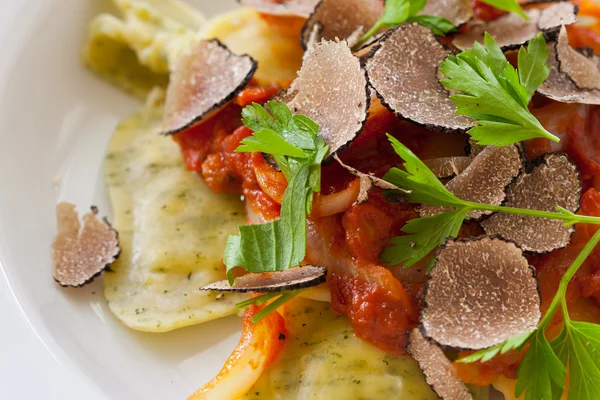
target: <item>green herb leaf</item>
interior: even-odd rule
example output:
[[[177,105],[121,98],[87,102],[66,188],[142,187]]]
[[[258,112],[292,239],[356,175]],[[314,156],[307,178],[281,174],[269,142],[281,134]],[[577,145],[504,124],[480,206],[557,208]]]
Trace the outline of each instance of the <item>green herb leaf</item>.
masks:
[[[521,47],[518,56],[518,67],[520,83],[525,87],[529,101],[535,92],[544,81],[548,78],[551,66],[547,62],[550,53],[543,36],[540,32],[534,39],[530,40],[528,47]]]
[[[523,19],[528,20],[527,16],[524,12],[517,0],[481,0],[482,2],[492,6],[500,10],[516,13],[522,17]]]
[[[486,362],[490,360],[498,354],[504,354],[511,350],[518,350],[531,338],[532,334],[530,332],[511,338],[504,342],[489,348],[477,351],[468,356],[462,358],[456,361],[463,363],[470,363],[479,361],[482,362]]]
[[[252,273],[285,270],[299,265],[304,260],[306,249],[306,216],[312,206],[313,193],[320,191],[321,163],[328,152],[328,147],[322,137],[317,137],[318,125],[305,116],[293,115],[284,102],[268,102],[272,115],[257,103],[243,109],[243,122],[251,129],[256,129],[254,135],[243,140],[236,151],[245,152],[259,151],[273,155],[289,183],[283,197],[279,219],[265,224],[238,226],[239,235],[231,235],[226,244],[224,258],[229,281],[233,281],[231,272],[234,267],[241,267]]]
[[[515,394],[518,398],[525,392],[525,400],[549,400],[553,399],[552,383],[560,387],[564,387],[565,383],[566,370],[560,359],[556,356],[546,338],[543,329],[536,331],[531,340],[529,348],[519,367],[518,372],[519,379],[515,388]]]
[[[403,165],[406,171],[395,168],[390,169],[383,179],[399,187],[411,191],[407,195],[408,201],[412,203],[419,203],[444,206],[464,206],[465,202],[454,195],[448,190],[425,164],[409,149],[394,137],[388,134],[387,136],[395,151],[404,161]]]
[[[555,349],[564,365],[567,365],[567,358],[568,356],[569,374],[570,383],[569,386],[568,398],[571,399],[591,400],[600,398],[600,326],[595,324],[565,320],[565,324],[556,344]]]
[[[363,36],[358,44],[364,44],[370,38],[383,28],[393,28],[405,22],[417,22],[430,28],[437,35],[445,35],[457,29],[447,20],[439,17],[424,15],[416,15],[426,6],[426,0],[386,0],[384,13],[377,23]]]
[[[470,208],[462,208],[454,211],[450,211],[426,217],[414,219],[407,222],[402,230],[409,235],[395,237],[390,240],[392,246],[385,248],[380,259],[390,265],[394,265],[403,264],[405,268],[415,264],[440,245],[444,243],[447,238],[457,236],[465,217],[469,212]]]
[[[256,132],[251,136],[246,138],[241,141],[241,145],[236,150],[236,152],[260,152],[275,155],[280,155],[301,158],[306,158],[306,153],[301,149],[288,142],[281,136],[271,129],[263,129]]]
[[[537,55],[535,60],[530,60],[527,64],[531,70],[526,69],[528,87],[520,82],[520,77],[514,69],[507,61],[494,39],[486,32],[485,39],[486,48],[477,44],[471,49],[464,51],[457,56],[450,56],[441,63],[440,70],[448,79],[441,80],[442,84],[448,88],[463,93],[451,95],[451,99],[457,107],[457,113],[475,118],[479,124],[467,132],[480,144],[485,145],[505,146],[529,139],[541,137],[557,142],[558,138],[546,130],[527,108],[529,93],[537,82],[541,82],[547,77],[545,63],[538,60],[543,54],[534,50],[531,56]],[[536,46],[546,42],[541,36]]]
[[[445,36],[449,34],[457,31],[457,29],[451,22],[444,18],[435,16],[425,15],[415,15],[408,17],[406,22],[416,22],[427,27],[431,29],[434,34],[438,36]]]

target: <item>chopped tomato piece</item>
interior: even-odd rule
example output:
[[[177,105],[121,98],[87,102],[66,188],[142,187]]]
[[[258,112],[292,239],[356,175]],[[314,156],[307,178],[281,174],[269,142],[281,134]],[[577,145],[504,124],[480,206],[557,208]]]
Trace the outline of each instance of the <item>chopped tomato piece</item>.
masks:
[[[245,107],[253,103],[257,103],[260,104],[264,103],[280,92],[282,88],[281,86],[274,84],[275,85],[263,86],[250,86],[246,88],[242,91],[236,96],[235,103],[242,107]]]
[[[365,264],[361,265],[348,263],[344,268],[332,267],[328,281],[331,292],[332,309],[337,312],[346,315],[351,323],[358,337],[371,343],[391,354],[398,355],[406,355],[407,332],[418,324],[418,313],[411,299],[401,284],[388,269],[372,264]]]
[[[487,22],[492,21],[497,19],[507,13],[490,5],[478,0],[471,0],[471,6],[472,4],[474,14],[476,18]]]

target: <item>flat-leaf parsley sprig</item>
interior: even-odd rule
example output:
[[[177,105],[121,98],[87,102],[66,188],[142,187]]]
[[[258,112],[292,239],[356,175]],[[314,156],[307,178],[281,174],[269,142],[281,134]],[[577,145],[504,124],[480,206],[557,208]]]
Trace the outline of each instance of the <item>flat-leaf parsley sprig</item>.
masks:
[[[487,211],[551,219],[563,221],[565,225],[571,225],[579,223],[600,224],[600,217],[577,215],[558,205],[555,212],[499,206],[473,202],[460,199],[450,192],[424,163],[402,143],[392,136],[387,135],[395,151],[404,161],[404,170],[397,168],[390,169],[383,179],[410,192],[404,195],[409,203],[415,203],[449,207],[453,210],[426,217],[410,220],[402,229],[407,235],[395,237],[390,240],[391,245],[384,250],[381,256],[381,260],[391,265],[402,264],[406,267],[412,266],[425,257],[447,239],[456,237],[468,213],[472,211]]]
[[[485,47],[477,42],[472,49],[466,50],[455,56],[450,56],[440,64],[440,71],[448,78],[440,81],[447,88],[461,93],[451,95],[450,98],[457,107],[457,113],[475,118],[478,124],[466,132],[481,145],[507,146],[524,140],[541,137],[558,143],[559,138],[547,131],[528,109],[528,105],[537,88],[547,79],[551,68],[547,63],[549,52],[544,38],[541,33],[529,42],[528,48],[521,46],[518,57],[518,71],[509,62],[495,40],[486,31],[484,41]]]
[[[263,224],[239,226],[239,235],[231,235],[226,244],[224,256],[228,279],[233,282],[231,272],[233,268],[240,267],[251,273],[281,271],[297,266],[303,261],[306,251],[306,216],[311,210],[314,193],[320,191],[321,164],[330,149],[322,137],[318,136],[318,125],[308,117],[301,115],[293,115],[285,103],[270,101],[268,105],[271,113],[257,103],[243,109],[243,123],[255,133],[243,140],[236,151],[241,152],[263,152],[273,156],[287,179],[288,185],[283,196],[279,219]]]
[[[456,31],[456,27],[450,22],[444,18],[430,15],[417,15],[426,5],[427,0],[386,0],[384,12],[382,16],[377,22],[361,39],[358,45],[364,44],[373,36],[383,28],[393,28],[405,22],[417,22],[430,28],[435,35],[443,36]]]

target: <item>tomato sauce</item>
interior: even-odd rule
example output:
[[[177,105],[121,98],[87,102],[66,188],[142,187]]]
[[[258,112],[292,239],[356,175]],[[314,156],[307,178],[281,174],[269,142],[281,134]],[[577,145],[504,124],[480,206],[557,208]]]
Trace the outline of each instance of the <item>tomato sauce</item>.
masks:
[[[413,274],[409,280],[404,274],[382,267],[379,257],[391,237],[399,235],[406,222],[418,216],[413,205],[389,203],[381,190],[371,190],[368,201],[353,205],[332,216],[309,215],[309,222],[327,242],[325,251],[342,262],[332,263],[328,280],[332,296],[332,307],[336,312],[347,315],[358,336],[393,354],[405,354],[406,332],[417,325],[426,277],[423,272]],[[241,108],[254,102],[262,104],[290,84],[262,86],[252,81],[231,103],[210,119],[175,136],[188,168],[200,174],[214,192],[242,194],[254,212],[267,220],[278,218],[283,194],[287,186],[286,178],[259,153],[235,153],[242,140],[253,133],[241,123]],[[536,96],[532,105],[532,111],[546,127],[562,137],[559,147],[543,138],[526,142],[525,152],[532,159],[550,151],[565,151],[574,161],[580,170],[584,192],[579,213],[600,216],[600,107],[561,104]],[[343,162],[361,171],[380,176],[401,162],[384,135],[389,133],[399,139],[422,159],[459,155],[464,155],[468,136],[436,133],[399,119],[375,100],[364,128],[350,146],[339,154]],[[547,254],[530,256],[529,261],[537,270],[542,298],[542,309],[546,310],[556,291],[561,277],[597,227],[580,225],[567,248]],[[489,384],[501,375],[514,378],[523,353],[510,352],[487,363],[456,364],[457,373],[466,382],[482,385]],[[600,308],[600,252],[596,250],[573,279],[568,291],[568,302],[570,306],[583,299]],[[321,192],[317,199],[347,190],[356,178],[335,161],[323,164]],[[600,54],[600,29],[569,26],[570,40],[575,47],[589,47]],[[502,16],[502,12],[478,1],[474,1],[475,14],[481,19],[492,20]],[[580,7],[600,20],[600,6],[581,0]],[[466,224],[461,234],[469,236],[482,232],[477,226]],[[560,324],[560,315],[553,323]]]

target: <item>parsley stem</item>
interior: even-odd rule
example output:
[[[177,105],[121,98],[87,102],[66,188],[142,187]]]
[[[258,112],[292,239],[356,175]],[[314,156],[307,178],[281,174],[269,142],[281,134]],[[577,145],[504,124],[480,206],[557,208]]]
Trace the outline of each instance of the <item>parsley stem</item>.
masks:
[[[259,306],[263,304],[267,301],[271,299],[280,295],[280,293],[274,292],[270,293],[267,293],[263,295],[255,297],[253,297],[247,300],[240,302],[236,303],[236,307],[239,308],[243,308],[249,306],[253,304],[259,305]]]
[[[266,317],[269,314],[293,298],[301,292],[301,290],[290,291],[285,293],[268,305],[263,309],[251,318],[251,322],[256,324]]]
[[[385,26],[384,25],[381,21],[378,21],[360,40],[354,47],[359,48],[363,45],[373,36],[381,29]]]
[[[465,202],[466,207],[476,210],[489,211],[516,215],[520,215],[550,219],[565,221],[569,225],[580,223],[593,224],[600,224],[600,217],[579,215],[568,212],[554,212],[531,209],[515,208],[511,207],[490,205],[481,203]]]
[[[539,325],[540,329],[546,329],[556,313],[559,306],[562,306],[565,320],[568,320],[568,314],[566,306],[566,294],[568,285],[573,277],[583,264],[584,262],[600,241],[600,230],[598,230],[587,243],[583,249],[578,255],[572,264],[565,273],[561,279],[558,290],[551,304]]]

